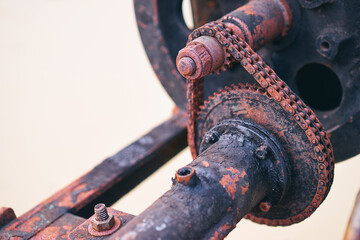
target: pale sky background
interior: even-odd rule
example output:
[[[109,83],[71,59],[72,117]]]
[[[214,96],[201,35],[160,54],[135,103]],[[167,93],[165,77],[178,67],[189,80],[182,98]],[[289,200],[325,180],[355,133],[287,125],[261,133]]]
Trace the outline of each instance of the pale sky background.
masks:
[[[168,118],[174,106],[154,74],[145,54],[137,29],[132,2],[128,0],[76,0],[0,0],[0,193],[0,206],[12,207],[19,216],[102,161]],[[341,239],[351,211],[356,194],[360,187],[360,158],[354,158],[336,166],[334,185],[328,197],[322,205],[308,220],[290,227],[270,227],[258,225],[246,220],[241,221],[227,239]],[[134,214],[138,214],[171,187],[171,178],[176,170],[191,160],[188,148],[178,156],[114,205],[116,209]]]

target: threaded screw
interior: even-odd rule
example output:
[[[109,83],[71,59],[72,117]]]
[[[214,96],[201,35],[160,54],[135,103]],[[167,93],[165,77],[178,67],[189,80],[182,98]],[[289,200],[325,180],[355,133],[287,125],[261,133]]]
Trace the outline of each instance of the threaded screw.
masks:
[[[97,204],[96,204],[94,208],[95,215],[95,219],[98,221],[104,221],[109,218],[108,212],[106,207],[105,204],[101,203]]]

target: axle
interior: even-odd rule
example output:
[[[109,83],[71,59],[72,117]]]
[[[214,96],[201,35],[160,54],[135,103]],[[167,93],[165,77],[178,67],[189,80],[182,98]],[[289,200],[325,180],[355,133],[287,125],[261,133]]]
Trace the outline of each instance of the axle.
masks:
[[[263,129],[239,120],[227,120],[216,125],[204,138],[202,146],[202,153],[190,164],[178,170],[174,179],[172,188],[161,197],[151,206],[121,229],[112,239],[223,239],[248,212],[255,211],[268,212],[272,205],[277,203],[286,191],[288,182],[287,161],[283,151],[278,143]]]

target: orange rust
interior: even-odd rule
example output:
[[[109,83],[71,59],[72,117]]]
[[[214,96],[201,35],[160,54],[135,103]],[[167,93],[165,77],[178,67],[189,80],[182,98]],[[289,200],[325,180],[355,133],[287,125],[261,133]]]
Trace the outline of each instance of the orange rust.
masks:
[[[111,229],[100,231],[95,230],[90,223],[88,226],[88,231],[92,236],[99,237],[106,236],[110,235],[115,232],[119,229],[121,225],[121,221],[118,218],[114,217],[115,224],[114,225]],[[94,219],[94,216],[93,217]]]
[[[97,191],[95,190],[89,190],[91,191],[82,192],[78,194],[76,201],[78,203],[80,203],[87,199],[88,199],[88,197],[92,195]]]
[[[210,164],[206,161],[205,160],[203,161],[202,162],[205,167],[209,167]]]
[[[220,235],[218,231],[215,231],[214,234],[209,240],[220,240],[221,239],[219,235]]]
[[[62,198],[60,202],[59,200],[58,206],[61,207],[70,207],[74,204],[72,200],[72,196],[70,195],[66,195],[63,199]]]
[[[235,199],[236,186],[236,182],[240,181],[239,180],[238,176],[234,176],[236,177],[233,179],[231,178],[229,174],[225,175],[224,175],[222,179],[219,181],[220,183],[225,189],[229,195],[232,199]]]
[[[238,170],[231,167],[230,168],[226,168],[226,170],[230,171],[235,174],[239,174],[239,171]]]
[[[88,232],[90,226],[91,229],[91,221],[94,216],[93,214],[93,216],[79,224],[76,228],[70,229],[70,231],[67,235],[67,239],[74,239],[79,240],[84,239],[82,240],[91,239],[104,239],[106,238],[100,236],[99,238],[92,236],[89,231]],[[111,208],[107,208],[109,214],[113,215],[114,216],[115,224],[110,230],[105,231],[103,231],[109,235],[119,230],[120,225],[121,226],[134,217],[124,212],[119,211],[114,209],[110,207]],[[89,230],[92,232],[97,232],[94,230]]]
[[[247,192],[249,187],[249,183],[247,183],[247,185],[245,187],[241,186],[242,195],[243,195]]]
[[[26,232],[29,232],[33,230],[33,225],[34,225],[42,219],[38,216],[34,216],[32,217],[25,222],[19,225],[18,230]]]
[[[235,199],[236,188],[236,184],[239,180],[239,173],[240,173],[237,169],[231,168],[227,168],[227,170],[233,173],[231,177],[230,174],[228,174],[224,175],[220,181],[219,180],[220,183],[225,189],[229,195],[232,199]]]
[[[146,29],[147,27],[148,26],[144,23],[140,21],[137,21],[137,23],[141,28]]]
[[[195,169],[194,168],[190,166],[185,166],[191,171],[185,175],[183,175],[179,172],[184,168],[180,168],[180,169],[176,171],[175,176],[175,178],[177,182],[182,184],[187,185],[195,173]]]
[[[211,240],[220,240],[224,238],[228,233],[227,230],[231,229],[232,227],[232,225],[228,223],[226,223],[220,227],[217,231],[215,231],[213,235],[210,239]]]
[[[229,206],[226,211],[229,212],[231,211],[231,208]]]
[[[246,172],[244,171],[239,175],[241,178],[245,178],[244,177],[246,174]]]
[[[220,227],[220,231],[227,231],[225,230],[231,229],[232,226],[230,225],[232,224],[226,223]]]
[[[279,103],[285,100],[289,100],[290,104],[293,95],[290,89],[281,85],[282,81],[266,63],[264,67],[258,67],[264,63],[261,59],[244,40],[240,39],[236,46],[232,45],[230,41],[226,41],[225,37],[226,31],[220,30],[216,27],[216,21],[213,25],[209,24],[201,29],[196,29],[188,39],[192,40],[202,35],[202,30],[212,30],[216,39],[224,42],[223,46],[228,45],[227,50],[232,52],[234,57],[245,69],[249,73],[257,80],[256,75],[262,73],[265,75],[263,79],[267,83],[258,82],[261,86],[266,85],[265,94],[269,99],[273,99]],[[198,110],[200,105],[203,104],[203,99],[196,101],[197,97],[203,96],[196,92],[196,88],[190,88],[188,83],[188,96],[188,114],[191,119],[188,123],[188,127],[191,131],[188,132],[188,139],[194,139],[195,131],[196,119],[202,112]],[[299,112],[305,111],[304,115],[315,116],[315,124],[311,124],[312,127],[322,134],[321,125],[313,112],[305,112],[306,106],[301,100],[297,101],[300,108],[289,110],[289,105],[286,105],[284,109],[293,117],[295,113],[296,124],[305,130],[309,128],[308,123],[301,117],[297,116]],[[309,206],[298,215],[285,219],[278,220],[270,219],[265,220],[268,225],[284,225],[298,222],[311,215],[314,210],[314,206]],[[319,139],[325,138],[326,146],[326,151],[319,148],[319,155],[314,159],[319,163],[327,160],[331,168],[323,171],[333,173],[333,164],[334,160],[330,142],[326,138],[326,134],[325,136],[318,134]],[[328,191],[328,186],[332,185],[330,180],[327,185],[324,180],[318,181],[317,192],[321,197],[316,199],[314,198],[312,202],[317,203],[321,203]],[[262,116],[252,116],[260,121],[254,121],[260,124],[264,122],[262,125],[268,125],[267,119]],[[222,180],[222,184],[225,189],[231,180],[230,175],[225,175]],[[254,64],[251,58],[246,58],[243,52],[253,57],[256,62]],[[189,141],[189,145],[191,149],[196,145]],[[295,136],[287,140],[293,142],[297,136]],[[246,192],[248,187],[242,187],[242,192]],[[253,4],[260,1],[250,1],[249,4]],[[278,124],[277,128],[281,130],[282,126]],[[263,222],[263,219],[257,218],[259,221]],[[284,20],[279,19],[279,23]],[[253,215],[252,219],[257,219]],[[283,15],[283,9],[280,9]],[[273,17],[270,14],[268,18]],[[279,93],[287,93],[286,95]],[[264,0],[264,3],[269,1]],[[278,94],[278,89],[281,89]],[[237,45],[238,49],[235,48]],[[278,9],[276,13],[280,10]],[[196,149],[195,154],[196,157]]]
[[[60,235],[61,227],[57,226],[51,226],[47,227],[39,234],[33,237],[32,240],[36,240],[51,239],[58,239],[56,238]]]
[[[267,212],[270,210],[271,206],[272,205],[268,202],[261,202],[259,205],[259,207],[261,211],[266,213]]]
[[[71,230],[74,228],[70,225],[63,225],[62,228],[69,231],[70,230]]]
[[[70,204],[69,199],[71,199],[71,193],[74,188],[76,188],[76,186],[81,185],[83,181],[82,177],[80,177],[80,178],[71,183],[71,184],[55,193],[55,194],[38,205],[24,214],[19,217],[18,220],[13,223],[5,228],[5,230],[10,231],[19,230],[19,225],[22,230],[26,232],[25,229],[28,229],[29,232],[33,231],[32,225],[33,221],[34,220],[30,220],[34,218],[34,217],[38,219],[37,221],[41,220],[39,216],[34,216],[36,213],[40,212],[42,208],[46,205],[51,204],[55,201],[59,200],[59,203],[62,202],[66,204],[69,208],[74,206],[78,203],[71,203]],[[55,205],[58,206],[60,205]]]

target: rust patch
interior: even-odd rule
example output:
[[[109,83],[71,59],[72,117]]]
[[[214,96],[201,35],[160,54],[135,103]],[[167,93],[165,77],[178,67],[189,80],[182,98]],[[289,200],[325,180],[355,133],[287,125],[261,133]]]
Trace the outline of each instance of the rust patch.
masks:
[[[224,232],[225,231],[231,229],[232,226],[230,225],[232,224],[226,223],[220,227],[220,231]]]
[[[41,236],[39,233],[39,235],[32,238],[34,240],[51,239],[55,239],[60,235],[61,227],[57,226],[50,226],[46,228],[41,232]]]
[[[209,167],[209,163],[206,161],[202,161],[202,162],[205,167]]]
[[[245,187],[241,186],[242,195],[246,195],[245,194],[248,190],[249,186],[249,183],[247,183],[247,185]]]
[[[66,195],[64,198],[59,201],[58,206],[61,207],[69,207],[73,206],[74,203],[73,203],[71,195]]]
[[[220,227],[217,231],[215,231],[213,235],[210,239],[211,240],[217,240],[224,239],[225,235],[226,237],[230,231],[228,230],[231,230],[233,228],[231,224],[227,223],[226,223]]]
[[[94,215],[90,218],[86,220],[71,231],[68,235],[67,239],[72,240],[89,240],[94,239],[92,240],[99,239],[107,239],[107,237],[103,237],[107,234],[108,235],[118,230],[120,226],[124,225],[131,220],[134,216],[130,214],[119,211],[112,208],[107,208],[109,214],[113,215],[115,219],[115,223],[116,223],[112,229],[105,231],[101,232],[97,232],[91,228],[91,220],[94,216]],[[95,233],[94,237],[91,235]],[[103,233],[105,234],[100,234]]]
[[[236,188],[236,184],[239,180],[239,171],[233,168],[228,168],[226,169],[232,173],[231,176],[228,174],[224,175],[219,182],[224,187],[226,191],[233,200],[235,199]]]
[[[29,232],[33,230],[33,227],[32,226],[36,224],[34,223],[41,221],[41,218],[38,216],[34,216],[29,219],[25,223],[20,225],[19,229],[20,231]]]

